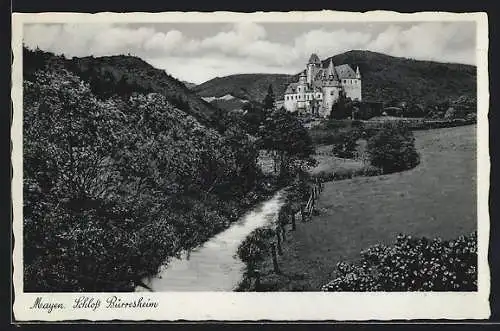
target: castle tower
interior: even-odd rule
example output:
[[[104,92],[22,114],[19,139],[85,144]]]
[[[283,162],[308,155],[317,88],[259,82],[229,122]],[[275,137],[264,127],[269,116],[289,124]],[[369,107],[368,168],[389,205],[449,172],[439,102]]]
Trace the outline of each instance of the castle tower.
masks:
[[[337,82],[338,80],[338,76],[336,72],[334,64],[332,59],[330,59],[330,61],[329,65],[327,69],[326,75],[326,79],[329,81],[333,81]]]
[[[321,62],[317,54],[313,53],[310,57],[307,66],[306,70],[307,72],[307,84],[311,85],[318,71],[321,66]]]
[[[330,115],[332,108],[333,104],[338,100],[341,87],[337,73],[335,69],[335,65],[333,64],[333,60],[331,59],[328,67],[326,71],[325,79],[322,90],[323,94],[323,107],[322,111],[320,115],[326,117]]]
[[[299,76],[299,85],[304,85],[304,87],[307,81],[306,73],[305,72],[301,72],[301,74]]]
[[[299,81],[297,87],[297,107],[299,111],[299,112],[303,112],[305,110],[306,106],[306,96],[305,98],[307,87],[307,77],[305,72],[304,71],[300,74],[299,79]]]
[[[361,76],[359,66],[357,66],[356,69],[356,77],[355,84],[353,88],[353,99],[360,101],[362,100],[362,95]]]

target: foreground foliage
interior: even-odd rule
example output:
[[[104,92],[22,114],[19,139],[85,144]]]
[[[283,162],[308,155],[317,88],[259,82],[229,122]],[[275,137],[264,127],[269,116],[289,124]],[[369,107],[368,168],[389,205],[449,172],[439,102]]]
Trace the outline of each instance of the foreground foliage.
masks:
[[[379,244],[371,247],[361,252],[361,261],[356,264],[341,262],[337,264],[337,269],[335,273],[335,279],[322,287],[322,291],[477,291],[477,236],[475,232],[467,236],[461,236],[454,240],[444,241],[439,238],[431,240],[426,238],[417,239],[407,235],[399,235],[394,245],[390,246]]]
[[[24,282],[26,291],[112,291],[131,290],[144,276],[155,274],[163,262],[185,250],[192,249],[226,227],[237,218],[246,204],[255,203],[255,195],[249,194],[259,174],[256,165],[257,152],[246,136],[236,130],[228,130],[225,135],[200,124],[196,119],[175,107],[163,95],[153,93],[145,95],[133,93],[127,98],[97,99],[89,85],[65,70],[46,69],[32,74],[30,79],[24,81],[24,257],[25,267]]]

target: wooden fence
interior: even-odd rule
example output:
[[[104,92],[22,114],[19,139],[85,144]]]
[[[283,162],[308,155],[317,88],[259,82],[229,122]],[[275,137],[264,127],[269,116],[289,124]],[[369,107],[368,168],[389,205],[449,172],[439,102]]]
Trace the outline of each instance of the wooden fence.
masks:
[[[323,189],[323,184],[319,179],[315,179],[315,180],[311,188],[311,190],[308,201],[307,201],[304,212],[307,217],[311,217],[316,203],[316,201],[319,197],[319,196]],[[304,217],[304,213],[300,216]]]
[[[273,270],[275,274],[280,274],[281,270],[279,264],[280,256],[284,255],[283,247],[288,240],[285,227],[286,224],[291,224],[291,231],[296,231],[297,227],[297,221],[299,213],[303,223],[311,219],[317,201],[324,187],[323,182],[316,178],[313,182],[310,189],[310,193],[306,203],[301,205],[300,211],[294,210],[286,206],[286,205],[282,207],[286,214],[282,215],[286,221],[283,221],[279,216],[276,220],[274,230],[276,238],[271,240],[270,247],[270,255],[273,265]],[[247,275],[250,282],[253,277],[253,289],[258,292],[261,288],[261,271],[257,269],[252,269]]]

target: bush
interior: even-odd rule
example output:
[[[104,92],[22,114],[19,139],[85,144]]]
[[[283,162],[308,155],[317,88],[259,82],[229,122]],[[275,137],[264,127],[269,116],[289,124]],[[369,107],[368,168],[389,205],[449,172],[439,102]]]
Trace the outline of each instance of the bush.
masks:
[[[393,246],[386,246],[381,244],[375,245],[361,252],[361,261],[357,264],[342,262],[338,263],[335,279],[322,287],[322,291],[477,291],[477,241],[476,232],[468,236],[461,236],[454,240],[444,241],[439,238],[432,240],[426,238],[416,239],[406,235],[399,235]]]
[[[400,126],[392,126],[385,126],[376,134],[368,140],[368,151],[372,165],[381,168],[383,173],[390,173],[410,169],[419,164],[419,156],[415,148],[413,134],[406,127]]]
[[[254,265],[258,262],[262,261],[265,257],[270,251],[270,241],[275,235],[274,229],[269,228],[265,227],[263,228],[259,228],[251,232],[249,236],[242,242],[238,248],[237,254],[240,259],[247,264],[249,269],[252,269]]]
[[[333,144],[332,152],[336,156],[342,158],[354,158],[356,154],[357,141],[361,136],[361,131],[357,130],[351,130],[346,132],[340,133],[339,137],[340,141]]]
[[[364,167],[353,169],[348,169],[342,168],[335,172],[331,171],[322,171],[315,174],[314,177],[319,179],[322,182],[327,182],[337,180],[351,179],[355,177],[362,177],[375,176],[382,175],[382,172],[380,168],[372,166],[364,166]]]

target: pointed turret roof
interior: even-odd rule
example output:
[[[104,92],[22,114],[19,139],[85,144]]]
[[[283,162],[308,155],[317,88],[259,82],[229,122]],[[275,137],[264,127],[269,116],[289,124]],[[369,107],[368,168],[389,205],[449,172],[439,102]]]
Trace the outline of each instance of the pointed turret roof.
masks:
[[[337,80],[338,78],[337,72],[336,72],[334,64],[332,59],[330,59],[330,61],[329,65],[327,69],[326,76],[327,79],[330,79],[330,77],[333,77],[333,80]]]
[[[317,54],[313,53],[312,53],[309,59],[308,64],[321,64],[321,62]]]

